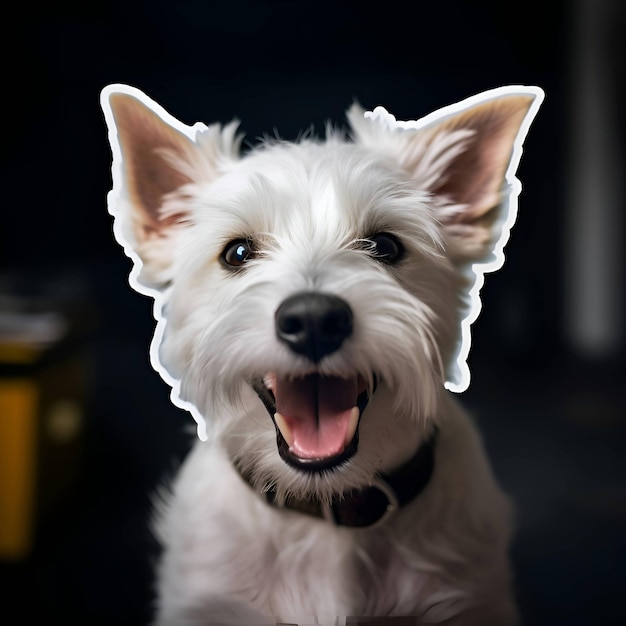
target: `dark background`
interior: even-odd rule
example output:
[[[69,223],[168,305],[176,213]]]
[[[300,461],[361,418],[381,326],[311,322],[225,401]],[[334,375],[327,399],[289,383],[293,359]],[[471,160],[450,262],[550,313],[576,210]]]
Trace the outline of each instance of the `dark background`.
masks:
[[[148,348],[154,323],[149,300],[131,291],[126,282],[131,265],[113,239],[105,195],[110,187],[110,153],[98,98],[105,84],[122,81],[139,87],[185,123],[240,120],[249,142],[275,129],[289,140],[312,124],[321,133],[327,120],[339,122],[355,97],[367,109],[382,104],[399,119],[413,119],[480,91],[506,84],[540,85],[547,98],[529,133],[518,175],[524,186],[504,268],[487,279],[483,294],[484,310],[473,328],[472,385],[462,398],[476,414],[497,473],[518,507],[518,533],[513,549],[520,601],[527,625],[621,624],[621,602],[626,588],[624,527],[626,520],[623,302],[617,292],[612,302],[619,332],[610,346],[586,350],[571,332],[571,290],[577,287],[570,268],[572,156],[586,151],[578,142],[577,86],[585,62],[579,26],[586,2],[528,0],[522,3],[444,1],[404,3],[249,1],[130,2],[97,0],[78,4],[61,0],[50,4],[21,3],[3,17],[3,116],[1,184],[0,267],[3,288],[72,310],[81,331],[71,348],[87,355],[84,431],[70,486],[40,510],[32,553],[21,561],[0,563],[0,622],[17,624],[30,617],[53,623],[145,624],[151,615],[153,563],[158,551],[148,531],[151,495],[179,463],[193,437],[191,417],[169,404],[169,390],[148,364]],[[606,76],[608,109],[624,111],[624,12],[617,1],[606,0],[602,5],[601,49],[596,59]],[[621,191],[625,129],[622,115],[616,115],[611,130]],[[612,228],[624,240],[623,202],[617,202]],[[619,247],[613,270],[624,280],[624,249]],[[17,607],[19,619],[4,617],[3,608]],[[45,492],[46,476],[39,476],[40,488]]]

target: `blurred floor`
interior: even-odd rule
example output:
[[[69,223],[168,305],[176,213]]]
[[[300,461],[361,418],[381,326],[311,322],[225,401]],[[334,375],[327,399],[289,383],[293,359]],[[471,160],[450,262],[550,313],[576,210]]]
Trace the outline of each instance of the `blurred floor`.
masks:
[[[466,394],[466,402],[476,410],[489,453],[502,485],[514,498],[517,510],[518,530],[512,551],[518,582],[518,593],[526,625],[604,625],[624,623],[621,600],[626,588],[626,413],[625,390],[617,369],[604,365],[591,365],[569,360],[560,370],[517,372],[508,385],[494,377],[494,371],[476,369],[473,387]]]

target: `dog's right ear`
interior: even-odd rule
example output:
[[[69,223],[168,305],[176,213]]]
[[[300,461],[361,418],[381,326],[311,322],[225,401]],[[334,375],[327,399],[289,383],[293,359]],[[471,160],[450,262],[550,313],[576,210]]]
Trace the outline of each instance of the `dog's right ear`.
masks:
[[[237,122],[222,128],[218,124],[208,127],[200,123],[190,127],[179,122],[139,90],[125,85],[110,85],[102,91],[101,102],[109,132],[109,139],[113,155],[113,188],[109,195],[109,211],[116,217],[115,235],[136,264],[135,275],[139,287],[161,288],[172,280],[172,265],[176,252],[176,243],[181,230],[193,222],[189,201],[195,185],[210,182],[218,176],[226,161],[238,158],[241,137],[236,134]]]

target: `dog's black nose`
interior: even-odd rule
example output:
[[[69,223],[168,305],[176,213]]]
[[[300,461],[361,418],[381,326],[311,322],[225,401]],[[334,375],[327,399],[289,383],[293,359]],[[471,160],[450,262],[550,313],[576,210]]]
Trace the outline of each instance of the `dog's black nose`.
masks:
[[[332,295],[312,292],[304,292],[289,297],[278,308],[275,315],[276,336],[293,351],[304,356],[317,363],[325,356],[337,351],[345,339],[351,335],[353,328],[353,314],[348,304],[340,298]]]

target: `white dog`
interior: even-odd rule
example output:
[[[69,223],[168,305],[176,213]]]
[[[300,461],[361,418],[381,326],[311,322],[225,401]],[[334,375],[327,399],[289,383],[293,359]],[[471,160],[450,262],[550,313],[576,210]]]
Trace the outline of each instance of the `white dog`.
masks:
[[[356,104],[348,111],[349,134],[328,127],[324,141],[307,136],[294,143],[269,140],[242,157],[236,124],[186,127],[135,88],[112,84],[101,94],[113,153],[113,188],[108,197],[118,239],[135,263],[130,282],[137,291],[154,296],[158,323],[152,349],[153,364],[173,388],[173,400],[193,413],[200,434],[159,513],[158,532],[164,551],[158,574],[158,624],[349,624],[364,616],[411,616],[410,624],[509,625],[517,623],[508,559],[509,503],[494,481],[477,432],[451,393],[468,385],[469,325],[478,313],[483,273],[499,268],[521,188],[514,174],[521,155],[521,143],[544,95],[537,87],[504,87],[478,95],[415,122],[398,122],[381,107],[365,114]]]

